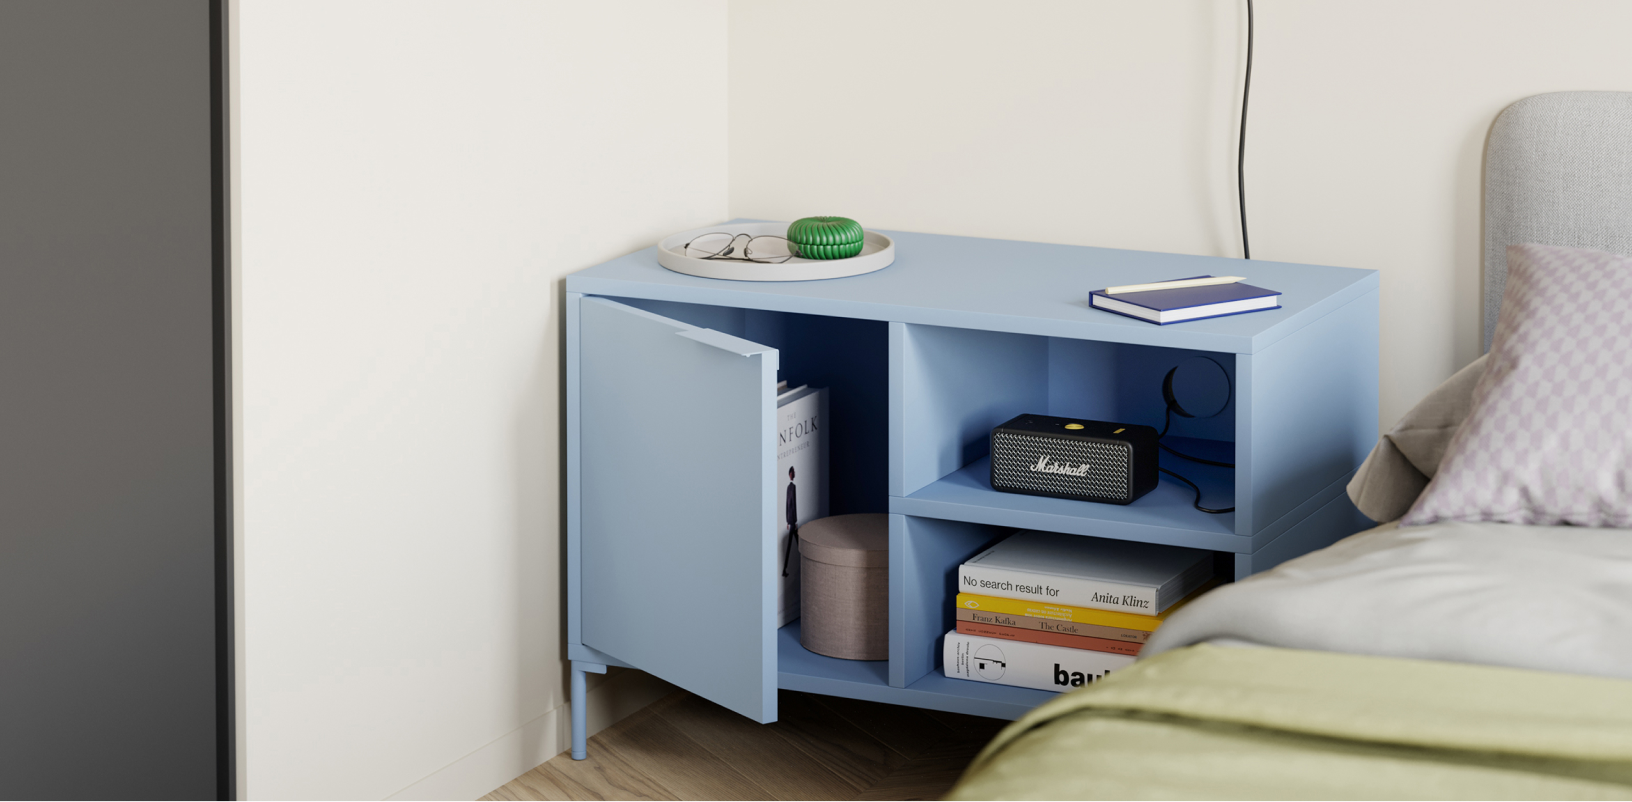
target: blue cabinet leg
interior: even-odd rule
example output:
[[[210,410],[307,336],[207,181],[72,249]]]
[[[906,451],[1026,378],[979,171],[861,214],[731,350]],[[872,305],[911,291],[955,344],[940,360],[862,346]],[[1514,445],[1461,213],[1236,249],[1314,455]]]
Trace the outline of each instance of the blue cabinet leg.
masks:
[[[587,758],[587,746],[586,675],[584,671],[576,667],[576,662],[571,674],[571,697],[570,701],[572,756],[573,760],[583,760]]]
[[[583,760],[587,758],[587,696],[586,673],[606,673],[606,665],[572,660],[570,699],[571,731],[571,755],[574,760]]]

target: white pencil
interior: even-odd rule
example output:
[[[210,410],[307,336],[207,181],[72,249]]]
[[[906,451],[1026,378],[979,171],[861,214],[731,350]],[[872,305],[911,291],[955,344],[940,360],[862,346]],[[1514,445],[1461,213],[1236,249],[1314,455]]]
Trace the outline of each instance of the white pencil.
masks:
[[[1121,294],[1160,290],[1175,289],[1236,283],[1244,281],[1244,277],[1234,276],[1222,276],[1140,284],[1110,287],[1105,290],[1105,294]]]

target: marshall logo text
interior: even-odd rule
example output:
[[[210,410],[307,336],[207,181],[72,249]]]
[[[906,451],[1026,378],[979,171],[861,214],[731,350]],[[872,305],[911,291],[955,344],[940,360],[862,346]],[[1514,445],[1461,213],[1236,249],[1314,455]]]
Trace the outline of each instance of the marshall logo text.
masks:
[[[1057,474],[1073,476],[1086,476],[1090,467],[1087,463],[1074,466],[1068,463],[1053,461],[1051,457],[1043,454],[1029,470],[1033,472]]]

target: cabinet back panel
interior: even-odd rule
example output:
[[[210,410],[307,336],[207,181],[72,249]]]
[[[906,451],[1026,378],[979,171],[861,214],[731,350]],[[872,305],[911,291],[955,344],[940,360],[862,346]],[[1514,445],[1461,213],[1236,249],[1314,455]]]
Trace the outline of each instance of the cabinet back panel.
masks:
[[[900,487],[891,488],[894,495],[907,496],[989,454],[989,430],[1016,415],[1046,410],[1048,394],[1048,339],[1028,335],[910,324],[900,327],[898,379],[901,407],[911,413],[902,415]]]
[[[1162,431],[1166,405],[1162,393],[1163,380],[1170,370],[1191,358],[1204,357],[1214,359],[1235,386],[1234,355],[1167,348],[1059,338],[1049,338],[1049,415],[1150,425]],[[1184,419],[1174,415],[1172,434],[1201,439],[1233,441],[1235,437],[1234,393],[1225,409],[1212,417]]]

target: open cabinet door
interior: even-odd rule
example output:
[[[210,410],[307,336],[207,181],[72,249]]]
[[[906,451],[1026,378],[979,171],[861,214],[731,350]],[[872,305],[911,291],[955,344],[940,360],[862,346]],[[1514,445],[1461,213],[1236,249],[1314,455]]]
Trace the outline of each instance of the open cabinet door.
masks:
[[[776,350],[712,330],[681,323],[604,299],[583,297],[579,315],[580,380],[579,416],[582,643],[762,723],[776,720],[774,469]]]

